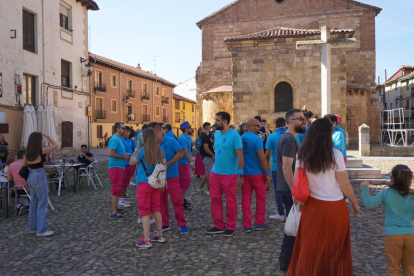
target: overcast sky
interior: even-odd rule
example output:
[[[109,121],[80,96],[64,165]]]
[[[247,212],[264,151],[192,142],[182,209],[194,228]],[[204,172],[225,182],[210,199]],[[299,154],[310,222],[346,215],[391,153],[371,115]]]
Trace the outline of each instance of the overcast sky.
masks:
[[[142,68],[147,71],[156,71],[157,75],[177,84],[195,76],[195,72],[201,61],[201,31],[195,23],[205,17],[233,1],[234,0],[154,0],[150,1],[134,0],[96,0],[101,10],[89,12],[89,24],[91,32],[90,51],[120,62],[135,66],[140,63]],[[384,70],[387,69],[389,78],[401,65],[414,65],[414,24],[412,20],[412,14],[414,10],[414,0],[361,0],[362,2],[384,8],[377,18],[377,75],[381,75],[381,83],[384,79]],[[156,58],[156,69],[154,62]]]

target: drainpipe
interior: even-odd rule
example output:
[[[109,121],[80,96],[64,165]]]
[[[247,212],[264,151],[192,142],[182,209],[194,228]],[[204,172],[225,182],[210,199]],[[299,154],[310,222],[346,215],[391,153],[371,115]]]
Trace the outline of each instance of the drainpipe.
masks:
[[[44,23],[44,0],[42,0],[42,37],[42,51],[43,73],[43,83],[46,83],[45,76],[45,48],[44,50],[45,45],[45,41],[44,36],[45,38]],[[45,96],[39,95],[43,98],[38,101],[44,105],[46,104],[45,101]],[[46,91],[46,98],[47,96],[47,89]]]
[[[150,120],[151,123],[151,121],[155,122],[155,92],[154,81],[152,81],[152,86],[153,90],[152,97],[152,116],[153,120]]]

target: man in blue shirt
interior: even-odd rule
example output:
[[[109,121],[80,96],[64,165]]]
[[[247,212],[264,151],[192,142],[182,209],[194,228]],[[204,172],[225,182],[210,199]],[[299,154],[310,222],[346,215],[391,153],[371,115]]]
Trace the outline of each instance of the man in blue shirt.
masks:
[[[256,196],[255,227],[255,230],[263,230],[267,228],[268,224],[265,223],[266,198],[267,188],[267,180],[266,175],[270,175],[269,167],[263,149],[263,140],[257,135],[260,132],[261,124],[257,119],[251,119],[247,121],[248,131],[241,136],[243,146],[244,168],[244,182],[242,188],[242,201],[243,223],[244,228],[247,233],[251,232],[252,210],[251,212],[252,193],[254,189]]]
[[[286,121],[284,117],[280,117],[276,119],[276,129],[275,133],[271,134],[268,139],[266,145],[266,156],[268,163],[270,160],[270,156],[272,156],[272,181],[274,189],[275,197],[278,213],[274,215],[270,215],[269,218],[271,219],[283,221],[286,219],[284,210],[283,199],[281,193],[277,189],[277,167],[278,143],[280,136],[286,132]]]
[[[167,172],[166,178],[167,182],[165,189],[161,190],[160,198],[162,222],[162,232],[170,230],[168,200],[168,195],[170,196],[172,203],[176,220],[182,234],[188,234],[189,232],[186,226],[186,222],[183,209],[181,189],[179,184],[178,161],[182,158],[183,154],[180,146],[175,139],[162,134],[161,124],[153,122],[148,125],[154,132],[160,147],[164,152],[166,160]]]
[[[214,134],[215,156],[215,163],[211,172],[209,185],[211,198],[211,211],[214,222],[214,227],[205,231],[208,234],[220,234],[224,233],[225,238],[233,236],[236,228],[237,212],[237,184],[242,185],[243,170],[244,164],[243,151],[243,147],[240,136],[235,130],[229,128],[230,119],[230,114],[226,112],[216,112],[215,122],[217,126],[217,130]],[[223,204],[222,197],[224,191],[226,199],[226,218],[227,226],[223,220]]]
[[[125,125],[119,122],[114,125],[115,131],[110,140],[108,145],[109,151],[108,174],[111,180],[112,184],[111,194],[112,202],[112,211],[111,218],[118,219],[123,219],[123,216],[118,213],[118,206],[119,198],[123,196],[122,191],[123,180],[125,169],[125,161],[130,160],[130,155],[125,152],[125,148],[121,138],[124,134],[125,130]]]
[[[334,114],[328,114],[323,117],[329,119],[331,122],[333,127],[333,131],[332,138],[334,145],[334,149],[336,149],[340,150],[344,158],[345,164],[347,160],[346,143],[346,134],[344,130],[338,126],[338,122],[340,122],[339,116],[338,116]]]
[[[190,185],[191,180],[190,177],[190,165],[193,170],[195,168],[191,159],[191,145],[190,141],[188,137],[191,130],[191,126],[188,121],[186,121],[180,125],[180,128],[183,133],[177,139],[183,153],[183,156],[178,162],[179,179],[182,196],[183,202],[184,203],[186,193]],[[188,204],[184,204],[184,210],[191,210]]]
[[[170,124],[166,124],[165,126],[167,131],[165,136],[171,137],[172,138],[177,139],[172,129],[172,126]]]
[[[148,125],[146,124],[144,124],[140,132],[138,133],[137,138],[137,143],[139,146],[139,148],[142,147],[143,144],[142,139],[142,131],[148,127]]]

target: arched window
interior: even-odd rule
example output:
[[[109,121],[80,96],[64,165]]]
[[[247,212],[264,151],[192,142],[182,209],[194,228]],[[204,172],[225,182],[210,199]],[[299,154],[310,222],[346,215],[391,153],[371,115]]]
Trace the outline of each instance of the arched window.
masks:
[[[287,111],[293,108],[293,92],[292,87],[289,83],[285,82],[281,82],[276,85],[275,90],[274,98],[275,104],[275,112],[282,112]]]

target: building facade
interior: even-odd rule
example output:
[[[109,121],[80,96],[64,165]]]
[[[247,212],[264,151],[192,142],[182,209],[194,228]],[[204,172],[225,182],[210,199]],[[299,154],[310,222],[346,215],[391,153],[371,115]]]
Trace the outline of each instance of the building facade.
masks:
[[[197,87],[196,83],[196,79],[197,78],[193,77],[177,85],[174,89],[174,93],[181,96],[185,97],[194,101],[196,101]]]
[[[174,93],[173,98],[174,103],[173,104],[173,130],[177,138],[181,133],[180,126],[183,122],[187,121],[191,124],[194,131],[192,135],[193,139],[197,137],[196,129],[197,131],[196,122],[196,101],[190,99],[179,95]]]
[[[376,87],[375,78],[375,19],[382,9],[352,0],[343,0],[327,1],[323,0],[307,1],[298,0],[284,1],[265,0],[261,1],[249,0],[238,0],[198,22],[197,26],[202,30],[202,61],[196,73],[198,124],[213,117],[213,113],[222,110],[224,102],[232,101],[225,106],[236,122],[244,120],[246,116],[259,115],[270,122],[271,127],[275,127],[275,118],[285,113],[288,107],[300,108],[307,103],[315,114],[321,115],[320,81],[321,77],[321,49],[296,51],[293,44],[295,39],[289,34],[272,37],[268,34],[282,30],[306,30],[314,33],[323,26],[328,26],[333,30],[351,30],[356,41],[354,48],[332,50],[332,66],[336,67],[332,72],[332,94],[339,97],[332,97],[332,111],[343,119],[341,125],[348,133],[350,144],[356,144],[358,140],[358,127],[364,123],[370,125],[372,133],[379,133],[379,119],[379,105],[374,100]],[[295,38],[311,39],[316,40],[321,38],[309,36],[299,33]],[[244,43],[239,43],[244,36],[250,38]],[[239,38],[239,42],[226,40],[230,38]],[[300,71],[300,65],[305,65],[304,70]],[[372,134],[373,139],[380,136]]]
[[[126,125],[130,126],[134,129],[142,128],[143,125],[153,121],[173,124],[172,123],[173,100],[172,99],[174,84],[158,76],[142,70],[140,66],[136,67],[131,66],[94,54],[90,54],[89,59],[94,65],[90,83],[92,94],[92,115],[91,119],[92,135],[92,147],[98,146],[103,136],[107,133],[109,138],[113,133],[113,127],[116,122],[122,122]]]
[[[0,1],[0,47],[0,102],[1,134],[5,135],[11,150],[17,150],[21,148],[21,139],[23,124],[23,109],[25,105],[33,105],[34,107],[50,105],[53,109],[53,116],[60,147],[57,152],[61,151],[65,154],[71,154],[74,148],[79,148],[81,144],[88,144],[88,120],[86,110],[89,103],[89,85],[87,69],[84,62],[88,56],[88,10],[100,9],[94,0],[15,0],[15,1]]]

